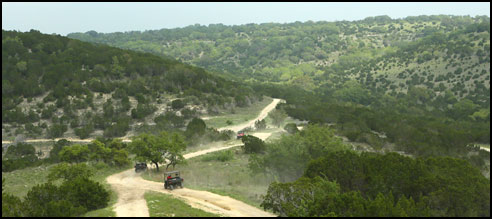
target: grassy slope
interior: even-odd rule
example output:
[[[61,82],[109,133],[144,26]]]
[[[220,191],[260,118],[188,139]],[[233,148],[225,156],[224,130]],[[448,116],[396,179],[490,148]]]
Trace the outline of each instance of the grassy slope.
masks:
[[[2,176],[5,180],[5,188],[4,186],[5,191],[20,198],[24,197],[31,188],[38,184],[42,184],[47,182],[47,177],[49,173],[49,169],[56,165],[43,165],[38,167],[31,167],[23,169],[10,172],[2,172]]]
[[[227,124],[226,121],[229,120],[234,123],[232,125],[240,124],[250,120],[258,116],[262,109],[263,109],[273,101],[273,99],[269,97],[264,97],[263,101],[257,102],[248,107],[242,108],[235,108],[235,113],[227,112],[223,112],[216,116],[210,116],[210,119],[204,120],[204,121],[208,127],[220,128],[228,125]]]
[[[238,147],[229,150],[237,151],[235,155],[235,159],[228,162],[213,161],[205,162],[201,161],[201,157],[194,158],[187,161],[187,165],[178,167],[187,177],[187,187],[194,189],[205,190],[222,195],[226,195],[254,206],[258,207],[262,200],[261,195],[265,194],[270,183],[274,179],[255,176],[261,180],[254,180],[249,174],[247,167],[249,155],[243,154]],[[33,186],[47,182],[47,178],[49,171],[55,165],[45,165],[38,167],[33,167],[2,174],[6,181],[6,191],[19,197],[23,198]],[[115,216],[112,206],[117,202],[117,195],[111,190],[110,185],[106,183],[105,177],[132,167],[130,166],[123,168],[99,167],[93,179],[103,184],[105,188],[111,191],[110,201],[108,207],[86,213],[84,216],[95,217],[100,217]],[[254,116],[271,102],[271,98],[266,99],[260,104],[254,105],[244,110]],[[162,182],[162,174],[156,173],[152,173],[152,175],[142,174],[144,179]],[[275,132],[267,139],[279,138],[281,134],[277,129],[269,128],[259,132]],[[187,150],[187,153],[207,148],[216,143],[212,143],[202,146],[206,148],[191,148]],[[226,144],[237,144],[242,142],[239,140],[234,139],[223,143]],[[289,117],[284,122],[282,126],[289,122],[299,122]],[[46,147],[48,143],[35,143],[42,147]],[[270,118],[266,117],[267,123],[271,126]],[[219,180],[210,180],[212,179],[221,179]]]
[[[175,198],[169,195],[156,192],[146,192],[144,196],[147,203],[149,209],[149,213],[150,217],[217,217],[221,216],[212,213],[206,212],[200,209],[193,208],[187,204],[183,201]]]
[[[251,176],[247,167],[249,155],[243,154],[240,148],[227,149],[234,152],[234,159],[225,162],[215,161],[202,161],[202,157],[197,157],[187,160],[187,165],[179,165],[176,169],[181,171],[182,176],[185,180],[184,186],[193,189],[210,191],[222,195],[226,195],[244,202],[251,205],[258,207],[262,200],[261,195],[265,195],[269,185],[274,179],[271,177],[259,175],[255,176]],[[142,177],[147,180],[162,182],[162,169],[161,172],[149,171],[148,174],[142,174]]]
[[[37,167],[32,167],[1,174],[5,181],[5,185],[4,189],[8,192],[18,197],[23,198],[31,188],[38,184],[42,184],[47,182],[47,177],[51,168],[56,165],[53,164],[49,165],[44,165]],[[115,167],[99,166],[95,165],[96,172],[92,179],[102,184],[106,189],[110,191],[110,200],[106,208],[88,212],[83,216],[100,216],[98,217],[116,216],[111,206],[117,202],[117,194],[111,190],[110,185],[106,183],[105,179],[108,176],[132,167],[131,163],[129,166],[119,168]],[[56,181],[55,184],[60,184],[60,181]]]

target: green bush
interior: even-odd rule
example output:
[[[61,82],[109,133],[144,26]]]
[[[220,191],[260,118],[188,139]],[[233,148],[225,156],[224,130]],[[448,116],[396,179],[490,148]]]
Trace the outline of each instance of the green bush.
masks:
[[[88,211],[103,208],[107,206],[109,201],[109,192],[99,183],[84,177],[79,176],[65,181],[58,187],[50,183],[41,184],[34,187],[29,191],[21,205],[23,207],[21,211],[24,216],[33,217],[62,217],[79,216]]]
[[[7,152],[5,155],[5,158],[20,158],[25,156],[34,155],[35,155],[35,150],[34,146],[24,143],[18,143],[15,145],[11,145],[13,146],[8,147]]]
[[[263,153],[266,147],[264,142],[260,139],[254,136],[250,135],[246,135],[241,138],[241,139],[244,144],[244,149],[245,153],[249,154],[254,153]]]
[[[4,189],[5,179],[2,178],[2,217],[19,217],[24,216],[23,213],[22,201],[17,197],[4,191],[6,191]]]
[[[208,154],[203,156],[201,159],[202,162],[214,161],[218,161],[225,162],[234,159],[234,155],[233,151],[229,150],[225,150],[227,151],[221,151]]]
[[[57,165],[50,169],[50,172],[48,176],[48,180],[50,181],[54,181],[58,179],[69,180],[73,180],[77,178],[78,177],[89,178],[94,175],[94,169],[88,166],[84,163],[70,165],[66,163],[61,163]]]
[[[50,128],[49,126],[47,133],[48,133],[48,137],[53,139],[56,138],[63,136],[63,135],[67,130],[67,126],[63,124],[53,124]]]
[[[256,130],[262,130],[266,129],[266,122],[264,118],[263,120],[259,120],[255,121],[255,126]]]
[[[190,138],[194,136],[201,136],[204,134],[205,134],[206,129],[206,125],[204,121],[202,119],[198,118],[193,118],[188,124],[186,128],[185,135],[188,138]]]
[[[76,216],[82,214],[88,210],[80,206],[81,207],[75,207],[74,204],[66,200],[67,194],[63,193],[58,187],[50,183],[46,183],[44,184],[36,185],[28,192],[22,204],[24,207],[22,211],[26,216],[31,217],[43,217],[56,216],[61,217]]]
[[[77,206],[81,206],[90,211],[106,207],[109,201],[109,192],[98,182],[93,181],[87,178],[79,177],[70,181],[66,181],[61,185],[60,189],[69,201]]]
[[[297,133],[299,131],[296,124],[294,123],[289,123],[284,126],[284,131],[285,129],[288,133],[293,134]]]
[[[2,172],[8,172],[32,166],[39,166],[44,162],[41,160],[39,160],[35,152],[35,148],[32,145],[24,143],[19,143],[11,146],[7,150],[4,159],[2,159]]]
[[[26,155],[21,158],[11,159],[2,159],[2,172],[8,172],[33,166],[38,166],[42,164],[44,160],[39,160],[37,156],[35,155]]]
[[[173,100],[171,103],[171,105],[172,109],[177,110],[178,110],[184,107],[185,105],[185,104],[182,100],[178,99],[177,100]]]

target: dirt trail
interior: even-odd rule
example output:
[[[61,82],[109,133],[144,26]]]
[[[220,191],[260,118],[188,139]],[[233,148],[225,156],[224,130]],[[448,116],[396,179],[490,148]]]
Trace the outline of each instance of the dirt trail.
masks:
[[[228,129],[232,130],[235,132],[237,132],[242,129],[248,127],[254,126],[255,121],[264,119],[268,114],[271,110],[272,111],[281,100],[282,99],[278,99],[274,98],[271,104],[267,105],[260,113],[256,118],[247,122],[242,124],[229,126],[223,127],[218,129],[218,131],[220,131]]]
[[[264,108],[256,118],[245,123],[237,125],[223,127],[218,129],[220,131],[227,129],[234,130],[232,131],[237,132],[242,129],[248,127],[253,126],[255,121],[264,119],[268,114],[271,110],[273,110],[276,106],[281,100],[282,99],[278,99],[274,98],[272,102]],[[58,138],[54,139],[55,142],[62,139],[65,139],[72,142],[88,142],[88,143],[96,139],[91,138],[85,139],[72,138],[69,138],[65,137],[66,138]],[[28,139],[23,141],[27,143],[42,142],[49,142],[54,140],[52,139]],[[124,142],[131,142],[131,140],[128,136],[124,136],[126,137],[120,138]],[[2,144],[9,144],[14,143],[11,141],[3,141],[2,139]],[[205,119],[210,119],[210,117],[205,117],[201,119],[207,120]]]
[[[193,190],[185,188],[172,191],[168,191],[163,188],[163,183],[144,180],[139,175],[135,173],[133,169],[129,169],[120,173],[109,176],[106,180],[118,194],[118,200],[114,207],[117,216],[134,217],[149,217],[148,207],[144,198],[144,192],[150,190],[170,194],[183,199],[193,207],[225,216],[277,216],[226,196],[218,195],[210,192]],[[256,118],[245,123],[237,125],[223,127],[218,130],[230,129],[236,132],[242,129],[254,125],[255,120],[260,120],[265,118],[271,110],[273,110],[280,101],[280,99],[273,99],[272,103],[265,107]],[[183,155],[187,159],[212,152],[243,145],[238,143],[237,145],[220,146]],[[58,138],[55,141],[62,139],[75,142],[90,142],[95,139]],[[254,133],[253,135],[263,140],[269,137],[273,133]],[[31,139],[23,141],[28,143],[53,141],[53,139]],[[124,137],[122,142],[128,142],[132,141],[128,137]],[[2,144],[9,144],[13,141],[2,141]]]
[[[164,189],[162,182],[147,181],[141,178],[133,169],[129,169],[120,173],[115,174],[108,177],[107,181],[118,194],[118,200],[114,207],[117,217],[149,217],[148,208],[144,196],[145,191],[154,191],[173,195],[184,200],[192,207],[201,209],[205,211],[225,216],[238,217],[250,216],[257,217],[275,217],[275,215],[226,196],[218,195],[210,192],[194,190],[186,188],[169,191]],[[253,125],[256,120],[260,120],[266,117],[269,112],[279,103],[280,99],[274,99],[271,104],[264,108],[256,118],[246,123],[238,125],[224,127],[218,130],[230,129],[236,132],[246,127]],[[187,159],[212,152],[242,145],[241,143],[236,145],[220,146],[183,155]],[[272,133],[255,133],[254,135],[264,140],[269,137]]]
[[[65,139],[72,142],[87,142],[89,143],[96,139],[92,139],[94,138],[82,139],[65,137],[63,138],[56,138],[54,139],[55,142],[62,139]],[[26,143],[45,142],[49,142],[53,141],[53,139],[29,139],[22,141]],[[122,140],[122,142],[129,142],[132,141],[128,138],[121,138]],[[3,141],[2,139],[2,144],[9,144],[14,143],[11,141]]]
[[[277,216],[257,208],[231,198],[227,196],[218,195],[210,192],[194,190],[186,188],[169,191],[163,188],[163,182],[148,181],[141,178],[132,168],[123,172],[108,177],[107,180],[118,193],[118,201],[114,207],[117,217],[149,217],[148,208],[144,196],[145,191],[154,191],[172,195],[183,200],[193,207],[224,216],[237,217],[245,216],[270,217]]]
[[[199,151],[190,153],[183,155],[185,159],[187,159],[205,154],[217,151],[222,150],[228,149],[234,147],[241,146],[244,144],[234,144],[236,145],[232,145],[217,147],[215,147]],[[263,140],[267,139],[272,133],[254,133],[250,135],[252,135],[257,137]]]
[[[483,150],[490,152],[490,149],[482,146],[480,146],[480,149]]]

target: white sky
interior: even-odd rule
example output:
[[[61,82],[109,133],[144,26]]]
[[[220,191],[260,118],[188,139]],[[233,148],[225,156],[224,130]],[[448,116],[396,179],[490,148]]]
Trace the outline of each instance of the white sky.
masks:
[[[486,15],[490,17],[490,2],[478,2],[473,3],[465,2],[399,2],[395,3],[387,2],[343,2],[339,3],[327,2],[197,2],[190,3],[168,2],[144,2],[140,3],[132,2],[75,2],[64,3],[54,2],[50,3],[32,2],[28,3],[12,2],[2,2],[2,29],[9,30],[27,31],[35,29],[48,34],[55,33],[63,35],[73,32],[85,32],[91,30],[106,33],[110,32],[139,30],[139,31],[181,27],[196,24],[206,25],[220,23],[227,25],[238,25],[250,23],[264,23],[268,22],[287,23],[298,21],[304,22],[309,20],[316,21],[323,21],[360,20],[370,16],[387,15],[393,18],[403,18],[409,16],[446,14],[447,15],[469,15],[473,17],[477,15]]]

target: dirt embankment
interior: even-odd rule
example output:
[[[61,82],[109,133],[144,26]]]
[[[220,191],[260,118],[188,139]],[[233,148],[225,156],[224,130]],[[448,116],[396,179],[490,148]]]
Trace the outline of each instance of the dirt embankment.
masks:
[[[145,201],[144,196],[145,191],[154,191],[172,195],[186,201],[190,206],[221,215],[225,216],[238,217],[250,216],[257,217],[275,217],[275,215],[226,196],[219,195],[205,191],[194,190],[186,188],[173,190],[174,191],[164,190],[162,182],[155,182],[142,179],[133,169],[129,169],[120,173],[115,174],[108,177],[107,181],[118,194],[118,200],[114,207],[117,217],[131,217],[136,216],[145,217],[149,216],[148,208]],[[275,99],[267,107],[262,110],[258,117],[246,123],[239,125],[224,127],[219,130],[230,129],[236,132],[246,127],[253,125],[256,120],[264,119],[268,114],[279,103],[280,99]],[[183,155],[186,159],[198,156],[215,151],[227,149],[233,147],[240,146],[243,144],[235,144],[237,145],[221,146],[215,147]],[[264,140],[269,137],[272,133],[255,133],[254,135]]]

